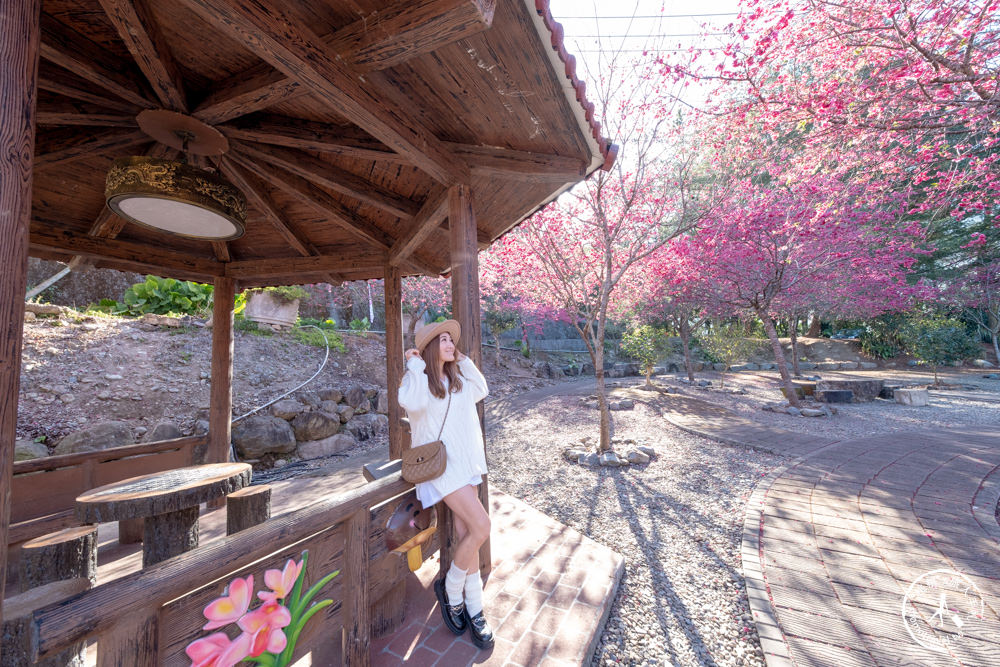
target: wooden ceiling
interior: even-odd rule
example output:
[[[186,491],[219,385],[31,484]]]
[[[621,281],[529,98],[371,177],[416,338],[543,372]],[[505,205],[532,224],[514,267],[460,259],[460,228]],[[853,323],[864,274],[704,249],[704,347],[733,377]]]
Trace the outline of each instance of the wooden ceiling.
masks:
[[[602,138],[561,36],[544,0],[323,0],[294,2],[272,0],[43,0],[31,247],[32,255],[50,259],[88,258],[99,266],[208,281],[217,276],[235,277],[241,286],[333,281],[380,277],[389,264],[408,274],[436,274],[448,270],[447,192],[458,183],[471,185],[481,248],[596,168],[609,167],[617,151]],[[127,223],[104,206],[104,180],[112,159],[129,154],[176,158],[178,151],[154,141],[135,123],[139,111],[161,108],[187,114],[220,130],[229,139],[230,151],[202,165],[217,169],[248,196],[249,209],[245,236],[227,243],[183,239]]]

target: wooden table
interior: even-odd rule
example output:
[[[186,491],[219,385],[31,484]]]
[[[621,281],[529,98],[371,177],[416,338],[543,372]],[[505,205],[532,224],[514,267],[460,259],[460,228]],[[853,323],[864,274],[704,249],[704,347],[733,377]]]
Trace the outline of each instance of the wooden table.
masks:
[[[97,523],[144,518],[143,547],[143,566],[146,567],[197,547],[199,504],[226,495],[249,485],[252,473],[251,465],[244,463],[219,463],[186,467],[131,478],[90,490],[76,498],[76,515],[82,522]]]

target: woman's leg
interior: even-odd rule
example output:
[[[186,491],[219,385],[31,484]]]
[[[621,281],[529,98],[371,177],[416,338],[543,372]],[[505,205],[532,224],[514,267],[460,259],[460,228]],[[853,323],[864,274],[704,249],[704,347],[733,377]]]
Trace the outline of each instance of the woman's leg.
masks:
[[[466,485],[448,495],[443,498],[444,502],[452,511],[456,519],[456,529],[461,523],[464,530],[464,536],[459,534],[460,539],[453,555],[453,561],[458,568],[471,572],[479,571],[478,558],[478,551],[480,547],[489,537],[491,526],[490,519],[480,501],[475,486]]]

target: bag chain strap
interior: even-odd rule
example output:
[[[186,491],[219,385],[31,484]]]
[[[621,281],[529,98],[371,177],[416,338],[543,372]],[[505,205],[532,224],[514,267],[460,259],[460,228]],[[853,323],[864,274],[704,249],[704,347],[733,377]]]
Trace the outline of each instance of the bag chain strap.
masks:
[[[448,403],[446,407],[446,411],[443,419],[437,440],[441,441],[441,437],[443,433],[443,428],[449,412],[452,395],[452,393],[449,389],[448,394]]]

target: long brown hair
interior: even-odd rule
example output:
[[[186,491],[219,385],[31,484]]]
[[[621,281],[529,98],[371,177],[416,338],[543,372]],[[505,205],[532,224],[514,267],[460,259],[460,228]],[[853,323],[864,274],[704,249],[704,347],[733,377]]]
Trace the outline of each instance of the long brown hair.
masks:
[[[442,400],[446,395],[444,386],[437,372],[440,359],[440,335],[426,344],[421,354],[425,362],[425,373],[428,378],[428,383],[431,394]],[[443,368],[445,375],[448,379],[450,391],[456,393],[462,389],[461,372],[456,361],[446,361]],[[459,352],[456,345],[456,357]]]

